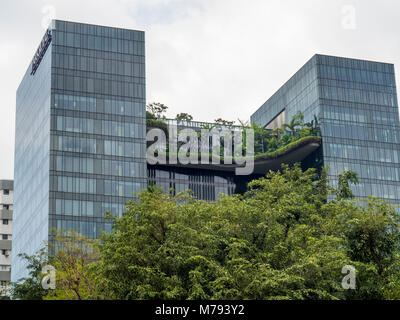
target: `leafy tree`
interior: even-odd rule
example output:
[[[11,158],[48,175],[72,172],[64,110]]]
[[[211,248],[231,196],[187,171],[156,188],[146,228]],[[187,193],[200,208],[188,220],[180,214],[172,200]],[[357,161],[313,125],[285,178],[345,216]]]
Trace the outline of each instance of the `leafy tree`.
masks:
[[[149,111],[146,110],[146,119],[149,120],[156,120],[156,118],[154,114]]]
[[[338,188],[336,192],[337,198],[340,199],[350,199],[354,197],[354,195],[350,187],[350,184],[358,184],[359,182],[358,178],[356,173],[348,170],[347,170],[339,174],[338,181]]]
[[[289,136],[296,136],[298,133],[297,128],[302,128],[304,124],[304,116],[301,111],[297,111],[297,112],[293,117],[289,123],[283,125],[283,129],[287,131],[289,134]]]
[[[26,262],[26,267],[29,271],[29,277],[20,279],[17,282],[11,283],[11,293],[12,299],[25,300],[42,300],[44,296],[48,293],[47,290],[43,289],[41,283],[43,276],[41,272],[43,267],[47,264],[48,259],[47,248],[43,248],[33,255],[21,254],[17,255]]]
[[[55,249],[54,254],[50,259],[50,264],[56,268],[56,290],[49,290],[45,299],[53,300],[54,299],[79,300],[101,298],[105,298],[99,288],[100,280],[96,275],[93,262],[98,259],[98,254],[97,241],[80,235],[73,231],[63,232],[58,231],[54,237],[54,243],[50,246]]]
[[[114,220],[114,231],[104,237],[100,249],[99,270],[110,285],[109,290],[119,299],[350,299],[396,297],[399,282],[390,275],[399,268],[398,258],[399,232],[398,218],[393,207],[383,202],[369,201],[362,206],[353,201],[342,199],[326,202],[330,189],[319,179],[314,168],[303,172],[298,165],[291,169],[284,165],[282,170],[249,183],[250,190],[244,195],[224,196],[214,203],[199,202],[183,192],[175,196],[164,194],[156,188],[142,192],[138,202],[131,201],[122,217]],[[354,265],[358,272],[357,289],[350,292],[341,288],[341,268],[346,265]]]
[[[99,274],[94,263],[98,258],[97,241],[81,236],[73,231],[63,232],[57,231],[55,234],[51,243],[34,255],[31,256],[24,254],[19,255],[28,262],[29,277],[21,279],[18,283],[12,283],[11,291],[13,299],[28,300],[72,300],[95,299],[105,299],[104,290],[106,282],[98,276]],[[42,270],[45,265],[50,265],[54,267],[56,272],[56,288],[47,290],[43,289],[41,282],[43,278]],[[54,251],[54,254],[49,257],[48,252]]]
[[[165,119],[165,117],[164,113],[167,111],[168,107],[165,105],[161,103],[157,102],[154,102],[147,105],[147,110],[150,114],[149,113],[150,118],[161,119]]]
[[[318,175],[315,169],[301,170],[299,165],[289,166],[283,165],[281,169],[249,183],[249,190],[243,195],[221,195],[218,201],[208,203],[196,200],[189,192],[164,193],[154,185],[141,192],[138,201],[130,201],[124,214],[119,218],[112,216],[113,232],[103,235],[98,247],[97,262],[92,263],[78,250],[68,250],[55,255],[53,262],[60,271],[56,279],[61,283],[60,288],[44,298],[61,299],[77,297],[75,287],[81,298],[100,299],[333,299],[398,299],[400,295],[400,263],[399,259],[400,233],[399,216],[394,207],[373,197],[366,201],[350,199],[348,191],[339,191],[347,181],[356,181],[357,176],[351,172],[343,173],[344,184],[337,189],[329,188],[326,168]],[[356,290],[346,290],[340,285],[343,278],[342,267],[352,265],[356,270]],[[342,195],[328,202],[330,195]]]
[[[305,124],[306,127],[310,128],[310,134],[314,136],[321,136],[321,132],[319,124],[318,117],[315,115],[314,114],[314,119],[310,122]]]
[[[193,116],[189,115],[191,114],[185,113],[180,113],[176,115],[175,119],[179,121],[191,121],[193,120]]]
[[[336,207],[335,211],[337,216],[335,220],[330,221],[332,227],[337,237],[344,239],[344,244],[348,255],[357,271],[357,286],[356,290],[349,290],[345,292],[345,298],[350,299],[398,299],[400,291],[399,283],[400,275],[399,247],[400,243],[399,222],[400,217],[394,207],[379,199],[372,197],[364,203],[351,202],[343,200],[337,201],[333,201],[327,205],[332,211],[332,206]]]
[[[254,152],[257,153],[263,153],[267,151],[268,145],[268,140],[271,136],[271,132],[269,131],[257,124],[252,124],[251,128],[254,130]]]
[[[252,124],[251,128],[254,130],[254,149],[255,153],[271,153],[285,146],[302,138],[315,135],[318,136],[319,130],[316,126],[319,125],[314,120],[309,124],[304,124],[304,116],[299,110],[288,124],[284,124],[281,128],[277,128],[273,130],[268,130],[256,124]]]
[[[217,118],[219,119],[215,119],[214,122],[221,125],[228,126],[228,127],[233,125],[234,123],[234,121],[230,121],[222,119],[223,118]]]

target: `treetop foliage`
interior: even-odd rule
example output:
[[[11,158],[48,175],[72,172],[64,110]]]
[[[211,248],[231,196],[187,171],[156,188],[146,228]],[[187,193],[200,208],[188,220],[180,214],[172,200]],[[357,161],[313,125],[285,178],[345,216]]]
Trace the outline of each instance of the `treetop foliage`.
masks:
[[[249,191],[242,195],[222,195],[218,201],[209,203],[197,200],[188,192],[182,192],[174,196],[165,193],[153,186],[139,194],[140,201],[130,201],[124,214],[119,218],[113,218],[113,233],[105,234],[96,246],[96,262],[90,262],[79,255],[70,266],[66,264],[60,265],[56,254],[57,280],[67,284],[67,279],[74,279],[79,282],[79,296],[61,293],[66,290],[71,291],[66,284],[49,294],[45,298],[114,299],[365,299],[400,299],[400,280],[399,248],[400,240],[399,217],[394,207],[376,198],[361,201],[349,198],[348,190],[335,190],[328,186],[326,169],[318,176],[314,168],[303,172],[298,164],[291,168],[284,165],[280,171],[267,173],[266,177],[250,182]],[[352,265],[356,270],[356,289],[344,290],[341,284],[343,278],[342,267]],[[353,173],[345,172],[342,176],[343,183],[337,185],[343,189],[355,181]],[[328,197],[336,196],[335,200],[327,201]]]

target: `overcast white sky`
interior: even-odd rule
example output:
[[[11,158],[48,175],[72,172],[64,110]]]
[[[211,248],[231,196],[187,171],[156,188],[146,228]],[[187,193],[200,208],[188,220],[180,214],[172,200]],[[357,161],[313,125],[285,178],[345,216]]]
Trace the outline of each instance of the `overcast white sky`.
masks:
[[[229,120],[246,119],[315,53],[335,55],[394,63],[398,80],[400,65],[400,1],[394,0],[188,0],[0,0],[0,179],[13,179],[15,113],[15,92],[45,31],[42,26],[54,12],[57,19],[144,30],[146,35],[147,102],[159,101],[169,106],[169,116],[173,117],[180,112],[187,112],[193,115],[195,120],[210,121],[220,117]]]

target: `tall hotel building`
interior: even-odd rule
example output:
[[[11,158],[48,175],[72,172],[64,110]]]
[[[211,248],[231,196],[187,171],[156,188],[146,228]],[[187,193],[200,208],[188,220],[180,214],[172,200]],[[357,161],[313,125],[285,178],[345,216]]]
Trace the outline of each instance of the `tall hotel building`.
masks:
[[[373,195],[382,198],[395,205],[400,205],[400,127],[394,68],[393,64],[321,55],[315,55],[251,116],[251,121],[267,128],[273,128],[291,119],[298,110],[302,112],[307,123],[317,117],[322,131],[322,148],[318,155],[323,165],[330,166],[329,173],[333,185],[337,185],[337,175],[346,170],[351,170],[357,173],[361,183],[352,187],[356,197],[363,198]]]
[[[110,231],[112,226],[104,217],[105,211],[122,214],[126,202],[132,199],[132,194],[146,188],[147,182],[160,186],[167,192],[172,186],[177,192],[191,188],[197,198],[209,201],[215,200],[220,192],[229,194],[245,192],[248,181],[280,167],[281,163],[302,162],[303,167],[327,165],[333,185],[337,184],[337,175],[347,169],[358,173],[361,183],[353,187],[356,197],[378,196],[400,206],[400,126],[393,64],[319,55],[314,56],[263,105],[251,116],[251,121],[272,130],[289,121],[298,110],[304,113],[306,123],[317,118],[322,132],[322,139],[311,139],[272,159],[256,159],[253,176],[237,176],[233,167],[198,165],[146,164],[145,61],[144,32],[54,20],[45,34],[17,91],[14,191],[13,237],[11,280],[16,281],[27,274],[25,266],[17,255],[21,253],[33,254],[51,240],[53,229],[72,229],[88,237],[97,238],[103,230]],[[187,127],[199,130],[208,123],[165,121],[180,128]]]
[[[51,229],[72,229],[89,237],[98,237],[102,230],[110,230],[111,225],[104,220],[104,211],[123,212],[124,203],[132,198],[132,194],[146,187],[145,130],[145,51],[144,32],[131,30],[53,20],[30,64],[17,91],[16,104],[16,115],[14,209],[12,264],[11,279],[15,281],[26,275],[25,266],[17,255],[21,253],[33,254],[51,239]]]

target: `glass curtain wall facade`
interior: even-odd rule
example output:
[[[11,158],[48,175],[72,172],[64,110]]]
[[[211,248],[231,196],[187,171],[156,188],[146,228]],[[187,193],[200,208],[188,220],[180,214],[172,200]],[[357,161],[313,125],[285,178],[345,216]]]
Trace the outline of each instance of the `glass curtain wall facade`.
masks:
[[[373,195],[384,199],[395,205],[400,205],[400,167],[399,160],[400,143],[399,139],[400,129],[396,87],[393,64],[321,55],[316,55],[308,62],[262,106],[251,116],[251,121],[264,126],[271,122],[284,109],[286,113],[286,118],[288,122],[298,110],[303,112],[306,122],[313,120],[314,115],[318,117],[321,128],[323,141],[322,152],[324,165],[330,166],[329,173],[333,185],[337,186],[337,175],[345,170],[351,170],[357,173],[360,179],[360,184],[352,187],[354,194],[361,199]]]
[[[14,198],[13,231],[11,281],[15,281],[26,275],[25,266],[17,255],[21,253],[32,254],[43,246],[48,239],[49,226],[50,178],[50,133],[51,75],[52,49],[51,44],[43,56],[39,67],[33,77],[29,66],[17,90],[16,99],[15,148],[14,159]]]
[[[172,195],[189,189],[193,191],[193,196],[200,200],[210,201],[214,201],[218,199],[220,193],[231,195],[236,192],[236,183],[234,179],[234,173],[228,173],[202,169],[168,167],[148,165],[148,184],[157,186],[166,192],[169,192],[172,187],[173,190]]]
[[[15,245],[18,249],[13,252],[13,282],[24,275],[23,267],[16,257],[18,253],[25,252],[31,254],[43,246],[45,241],[49,240],[53,229],[73,229],[80,234],[93,238],[98,237],[103,230],[110,231],[111,225],[104,220],[105,211],[110,211],[115,214],[121,214],[127,201],[132,199],[132,194],[139,191],[147,186],[145,127],[145,55],[144,32],[138,31],[54,20],[49,28],[52,37],[50,45],[35,73],[31,75],[28,69],[17,93],[16,157],[15,164],[15,186],[17,207],[15,213]],[[34,184],[31,183],[29,173]]]

